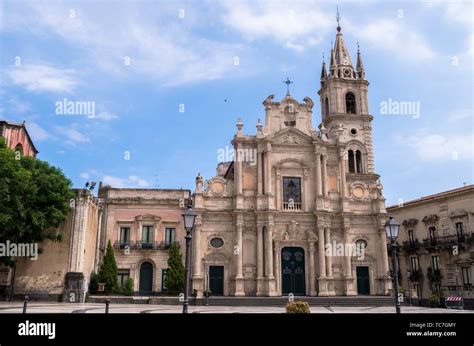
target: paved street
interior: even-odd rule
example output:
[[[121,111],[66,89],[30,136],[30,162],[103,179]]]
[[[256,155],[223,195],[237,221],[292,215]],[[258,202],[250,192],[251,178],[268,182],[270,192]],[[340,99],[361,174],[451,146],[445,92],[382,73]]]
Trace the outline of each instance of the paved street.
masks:
[[[27,312],[30,313],[104,313],[105,309],[105,305],[96,303],[76,304],[63,303],[29,302]],[[189,306],[189,313],[285,313],[284,307],[256,307],[244,306],[240,307],[232,306]],[[109,313],[181,313],[183,307],[175,305],[156,305],[134,304],[111,304],[109,308]],[[328,307],[311,307],[311,313],[394,313],[394,307]],[[402,307],[402,313],[474,313],[474,310],[464,310],[437,308],[429,308],[410,306]],[[0,313],[22,313],[23,302],[0,302]]]

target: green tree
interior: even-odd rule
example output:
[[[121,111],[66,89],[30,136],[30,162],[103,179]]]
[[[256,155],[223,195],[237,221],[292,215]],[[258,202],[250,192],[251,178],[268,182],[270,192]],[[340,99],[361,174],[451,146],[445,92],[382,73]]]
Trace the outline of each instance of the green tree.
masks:
[[[57,228],[66,218],[70,210],[69,200],[75,196],[71,189],[71,181],[65,177],[62,171],[58,168],[51,166],[46,162],[29,157],[15,158],[15,152],[6,147],[4,138],[0,136],[0,242],[4,243],[8,240],[13,243],[37,243],[47,240],[62,241],[62,234],[58,233]],[[10,266],[15,268],[15,259],[7,256],[1,256],[0,263]]]
[[[128,296],[132,296],[134,291],[134,282],[132,278],[127,278],[121,290],[123,295]]]
[[[169,292],[174,293],[180,293],[184,291],[184,279],[185,269],[183,263],[182,256],[178,247],[176,243],[173,243],[169,249],[169,253],[168,266],[166,278],[166,286]]]
[[[114,250],[109,239],[108,243],[105,256],[104,257],[98,273],[98,277],[99,283],[105,283],[105,294],[110,294],[119,293],[118,274],[117,266],[114,254]]]

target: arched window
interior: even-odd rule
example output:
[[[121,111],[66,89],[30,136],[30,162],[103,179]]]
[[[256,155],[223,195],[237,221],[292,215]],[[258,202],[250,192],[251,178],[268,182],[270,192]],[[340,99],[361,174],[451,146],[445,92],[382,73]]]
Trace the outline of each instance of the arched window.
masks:
[[[324,109],[324,118],[327,118],[329,115],[329,104],[328,97],[325,98]]]
[[[349,173],[363,173],[363,169],[362,154],[361,150],[357,150],[351,149],[349,150],[348,151],[348,163]]]
[[[362,158],[361,151],[357,149],[355,157],[356,165],[356,172],[358,173],[362,173]]]
[[[15,148],[15,152],[18,153],[20,153],[20,157],[23,157],[23,145],[22,147],[21,143],[18,143]]]
[[[353,150],[349,150],[348,152],[348,156],[349,172],[351,173],[355,173],[355,167],[354,156],[354,152]]]
[[[356,114],[356,100],[354,95],[352,92],[348,92],[345,96],[346,108],[346,113],[351,114]]]

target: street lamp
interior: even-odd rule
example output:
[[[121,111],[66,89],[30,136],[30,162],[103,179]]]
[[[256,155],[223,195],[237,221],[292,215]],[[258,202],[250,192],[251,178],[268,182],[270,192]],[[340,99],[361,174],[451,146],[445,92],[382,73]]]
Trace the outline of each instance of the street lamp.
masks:
[[[182,215],[184,223],[184,227],[186,231],[186,237],[185,235],[186,243],[186,248],[185,269],[185,273],[184,294],[183,313],[188,313],[188,307],[189,303],[188,298],[189,284],[190,270],[191,252],[190,254],[191,247],[191,243],[192,237],[191,232],[194,226],[196,215],[192,207],[191,202],[188,206],[188,210],[187,208]]]
[[[394,285],[395,291],[396,313],[400,315],[400,302],[398,298],[399,293],[398,272],[398,264],[397,260],[396,255],[397,246],[395,242],[398,236],[399,232],[400,224],[397,223],[391,215],[384,225],[387,237],[390,239],[390,243],[392,258],[392,265]]]

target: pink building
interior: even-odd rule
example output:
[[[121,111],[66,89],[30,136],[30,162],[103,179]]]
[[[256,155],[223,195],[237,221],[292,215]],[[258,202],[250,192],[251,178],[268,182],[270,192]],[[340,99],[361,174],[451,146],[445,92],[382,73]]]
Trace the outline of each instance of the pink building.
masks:
[[[134,282],[134,291],[146,295],[152,294],[166,290],[163,280],[166,274],[169,248],[173,242],[183,249],[185,232],[182,222],[182,212],[190,197],[190,191],[181,189],[148,189],[114,188],[107,185],[99,187],[99,200],[102,205],[100,249],[104,250],[109,239],[114,247],[119,274],[119,284],[123,285],[128,278],[132,278]]]
[[[13,123],[1,120],[0,121],[0,135],[6,139],[6,143],[7,147],[15,151],[19,151],[22,156],[27,156],[36,157],[38,151],[35,147],[29,135],[24,122],[21,124]]]

